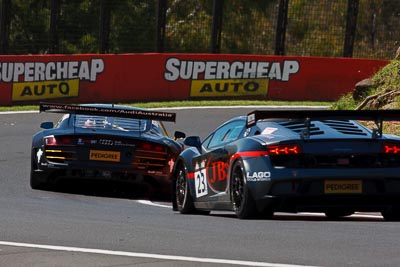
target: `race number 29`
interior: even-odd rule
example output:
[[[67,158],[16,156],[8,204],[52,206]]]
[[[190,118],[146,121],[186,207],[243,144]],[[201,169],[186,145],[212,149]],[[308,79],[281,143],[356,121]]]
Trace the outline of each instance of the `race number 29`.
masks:
[[[195,180],[196,198],[198,198],[204,196],[208,194],[207,183],[206,174],[206,170],[204,169],[200,170],[195,172]]]

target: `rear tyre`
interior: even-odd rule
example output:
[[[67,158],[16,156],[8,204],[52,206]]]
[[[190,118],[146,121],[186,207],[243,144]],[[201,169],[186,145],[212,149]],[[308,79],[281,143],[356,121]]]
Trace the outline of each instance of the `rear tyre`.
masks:
[[[30,185],[32,189],[40,190],[44,190],[48,188],[47,187],[46,179],[43,177],[37,172],[34,171],[37,169],[38,169],[37,160],[35,150],[32,150],[32,153],[31,158],[32,158],[31,162],[30,181]]]
[[[381,212],[382,215],[386,221],[400,221],[400,206],[397,206],[395,205],[389,208],[384,211]]]
[[[188,182],[186,169],[184,165],[182,163],[178,165],[176,172],[175,195],[177,208],[180,213],[185,214],[191,214],[195,213],[195,209],[192,196],[191,196]]]
[[[37,174],[35,173],[33,169],[31,169],[30,178],[30,185],[32,189],[39,190],[46,190],[48,186],[46,182],[41,179],[41,177]]]
[[[255,202],[250,193],[247,184],[247,180],[244,174],[245,174],[243,163],[239,160],[234,163],[232,170],[230,189],[231,200],[233,208],[238,218],[243,219],[249,219],[256,218],[258,214],[256,207]]]

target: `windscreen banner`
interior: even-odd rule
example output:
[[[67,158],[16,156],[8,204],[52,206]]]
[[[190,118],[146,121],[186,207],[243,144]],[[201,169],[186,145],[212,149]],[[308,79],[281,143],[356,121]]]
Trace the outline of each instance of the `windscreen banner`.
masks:
[[[0,106],[37,104],[44,101],[68,103],[117,103],[159,101],[200,100],[243,99],[302,101],[333,101],[353,90],[357,82],[370,77],[390,62],[386,60],[339,58],[220,54],[182,54],[160,53],[145,53],[141,54],[112,54],[52,55],[10,55],[0,56]]]

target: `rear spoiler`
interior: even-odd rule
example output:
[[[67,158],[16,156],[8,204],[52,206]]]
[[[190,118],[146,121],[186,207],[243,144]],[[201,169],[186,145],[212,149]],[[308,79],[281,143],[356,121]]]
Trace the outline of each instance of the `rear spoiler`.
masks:
[[[141,119],[145,119],[163,121],[167,121],[176,122],[176,113],[165,112],[145,110],[134,110],[126,109],[115,107],[105,107],[76,105],[68,104],[46,103],[40,103],[40,112],[64,113],[77,114],[99,116],[120,117]]]
[[[303,120],[306,126],[309,126],[311,120],[327,120],[331,119],[338,120],[359,120],[374,121],[377,125],[379,134],[382,135],[383,121],[400,121],[400,110],[395,109],[389,110],[316,110],[311,109],[309,110],[255,110],[247,115],[247,127],[250,127],[256,124],[258,120],[267,119],[284,119]]]

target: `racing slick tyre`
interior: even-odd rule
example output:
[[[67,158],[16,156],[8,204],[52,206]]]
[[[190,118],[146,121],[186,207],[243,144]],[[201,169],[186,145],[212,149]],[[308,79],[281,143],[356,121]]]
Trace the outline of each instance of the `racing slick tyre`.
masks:
[[[34,170],[38,169],[36,155],[36,153],[34,153],[33,154],[34,150],[32,150],[32,158],[31,164],[30,179],[30,185],[32,189],[40,190],[44,190],[47,189],[47,184],[46,179],[43,178],[39,173],[34,171]]]
[[[37,174],[32,170],[31,169],[30,178],[30,185],[32,189],[39,190],[46,190],[48,186],[46,182],[45,182],[41,179],[40,178],[38,174]]]
[[[382,215],[386,221],[400,221],[400,206],[397,206],[395,205],[381,212]]]
[[[252,197],[247,186],[247,180],[245,176],[245,172],[244,167],[242,161],[238,160],[233,165],[231,178],[230,189],[231,200],[233,208],[238,218],[243,219],[249,219],[256,218],[258,215],[254,199]]]
[[[177,208],[180,213],[185,214],[192,214],[196,211],[193,203],[193,199],[190,193],[190,191],[187,176],[186,169],[183,163],[182,163],[178,165],[176,172],[176,176],[175,189],[176,187],[175,195]]]

